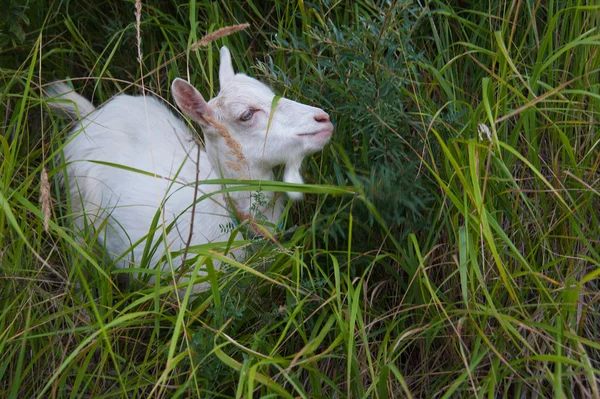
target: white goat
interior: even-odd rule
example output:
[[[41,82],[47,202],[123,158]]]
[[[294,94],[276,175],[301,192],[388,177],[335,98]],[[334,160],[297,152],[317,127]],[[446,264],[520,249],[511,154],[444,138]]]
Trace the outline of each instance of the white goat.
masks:
[[[77,227],[83,229],[86,221],[100,231],[98,239],[112,257],[117,258],[128,252],[116,265],[122,268],[138,264],[144,252],[144,238],[150,234],[155,243],[162,234],[167,245],[153,254],[150,264],[155,265],[166,251],[179,251],[190,245],[226,241],[230,234],[222,229],[235,219],[239,221],[264,219],[276,226],[284,207],[271,191],[263,193],[263,201],[254,201],[255,193],[240,191],[212,195],[194,204],[194,200],[224,188],[217,184],[204,184],[205,180],[224,178],[233,179],[274,180],[274,166],[285,164],[283,181],[302,184],[300,168],[303,157],[323,149],[334,131],[328,115],[323,110],[282,98],[276,101],[274,93],[265,85],[241,73],[234,74],[229,49],[223,47],[220,52],[220,93],[207,103],[199,92],[187,82],[178,78],[173,81],[171,88],[175,101],[183,113],[202,126],[205,134],[205,149],[201,148],[184,121],[174,115],[165,104],[153,97],[118,95],[97,109],[85,98],[72,92],[65,84],[54,84],[49,87],[50,107],[79,121],[64,148],[66,175]],[[160,223],[164,228],[150,233],[153,218],[160,212]],[[302,193],[287,193],[292,199],[302,199]],[[207,283],[194,286],[195,291],[206,289]],[[170,270],[167,265],[162,265],[163,271]],[[165,233],[174,221],[173,227]]]

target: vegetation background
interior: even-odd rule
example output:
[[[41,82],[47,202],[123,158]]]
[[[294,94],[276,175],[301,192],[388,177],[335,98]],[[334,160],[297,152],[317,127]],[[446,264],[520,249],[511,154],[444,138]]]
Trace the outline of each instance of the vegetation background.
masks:
[[[141,56],[138,60],[134,0],[2,0],[0,24],[0,396],[9,398],[88,397],[276,397],[313,398],[600,397],[600,7],[596,0],[451,0],[198,1],[144,0],[140,13]],[[40,89],[52,80],[72,78],[75,87],[98,105],[119,93],[153,92],[169,101],[169,82],[178,75],[189,78],[207,98],[217,93],[218,48],[225,44],[232,48],[236,68],[271,84],[278,93],[329,110],[337,128],[332,144],[304,164],[306,181],[322,186],[290,211],[286,227],[299,227],[277,244],[255,241],[256,253],[245,265],[232,264],[210,291],[197,298],[161,295],[160,287],[124,289],[117,287],[110,259],[96,246],[93,231],[76,241],[69,227],[69,201],[54,178],[68,125],[49,116]],[[202,36],[224,26],[248,22],[250,29],[192,50]],[[196,250],[198,265],[218,256],[202,247]],[[338,195],[335,186],[349,187],[354,194]]]

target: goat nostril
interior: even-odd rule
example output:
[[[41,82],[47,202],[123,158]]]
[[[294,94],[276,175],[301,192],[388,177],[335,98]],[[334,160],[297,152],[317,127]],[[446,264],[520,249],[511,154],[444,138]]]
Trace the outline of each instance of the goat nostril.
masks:
[[[314,117],[315,121],[319,122],[320,123],[325,123],[330,122],[330,119],[328,114],[324,113]]]

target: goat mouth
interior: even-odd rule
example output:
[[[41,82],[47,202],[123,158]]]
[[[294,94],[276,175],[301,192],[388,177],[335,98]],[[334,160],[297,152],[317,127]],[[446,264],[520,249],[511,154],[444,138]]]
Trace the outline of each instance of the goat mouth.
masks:
[[[317,131],[306,133],[300,133],[296,135],[298,136],[329,136],[332,134],[332,130],[330,129],[322,129]]]

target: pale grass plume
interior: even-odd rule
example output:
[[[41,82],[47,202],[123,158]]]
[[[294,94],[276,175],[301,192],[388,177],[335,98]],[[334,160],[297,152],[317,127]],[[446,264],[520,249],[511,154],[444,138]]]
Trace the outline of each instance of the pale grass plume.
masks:
[[[47,233],[49,229],[49,221],[51,213],[50,202],[50,187],[47,172],[44,166],[41,173],[40,192],[40,199],[41,209],[44,216],[44,229]]]
[[[243,23],[245,24],[241,24],[223,27],[217,30],[202,37],[199,41],[195,43],[191,46],[191,50],[196,50],[200,47],[207,47],[209,44],[218,39],[246,29],[251,25],[247,23]]]
[[[212,118],[204,114],[204,119],[214,127],[216,128],[219,133],[226,141],[227,145],[230,149],[230,153],[236,157],[238,164],[235,164],[231,162],[227,162],[227,166],[237,171],[243,170],[243,165],[247,165],[247,161],[242,151],[242,146],[236,139],[232,137],[227,128],[224,124],[218,122]]]
[[[135,5],[136,28],[137,47],[138,57],[138,61],[141,65],[142,62],[141,43],[141,28],[140,30],[141,23],[142,1],[140,0],[136,0]]]

